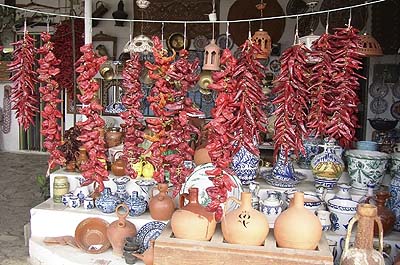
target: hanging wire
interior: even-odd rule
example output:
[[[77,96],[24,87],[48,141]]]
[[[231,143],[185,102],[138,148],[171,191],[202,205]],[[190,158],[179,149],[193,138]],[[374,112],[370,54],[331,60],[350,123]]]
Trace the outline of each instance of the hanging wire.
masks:
[[[313,13],[307,13],[290,15],[276,16],[259,18],[249,19],[227,20],[222,20],[216,22],[218,23],[238,23],[252,21],[260,21],[280,19],[289,18],[299,17],[313,15],[322,14],[330,12],[335,12],[355,8],[376,4],[387,1],[385,0],[375,0],[372,1],[354,5],[343,7],[326,10],[320,10]],[[196,21],[192,20],[188,21],[176,20],[168,20],[130,19],[125,19],[103,18],[92,18],[92,20],[108,21],[135,22],[158,23],[170,23],[181,24],[185,23],[192,24],[200,24],[215,23],[215,21],[204,20]],[[4,4],[0,4],[0,6],[17,10],[53,16],[65,17],[74,18],[84,19],[84,17],[82,16],[63,14],[47,12],[36,10],[27,9]]]
[[[225,46],[226,50],[228,48],[229,40],[229,22],[227,22],[226,33],[226,48]]]
[[[352,8],[349,9],[349,13],[348,28],[352,27],[351,26],[352,14]]]
[[[184,36],[183,45],[183,49],[186,49],[186,43],[187,35],[186,37],[187,31],[187,25],[188,24],[184,23]]]
[[[252,38],[251,27],[251,23],[249,20],[248,25],[248,39],[251,40]]]
[[[297,15],[296,20],[296,26],[294,40],[294,45],[297,45],[299,42],[299,30],[298,32],[299,24],[299,18]]]
[[[212,23],[212,39],[215,39],[215,23]]]
[[[133,22],[130,22],[129,25],[130,29],[129,40],[130,44],[132,42],[133,34]]]
[[[24,26],[23,30],[24,34],[23,33],[24,40],[25,40],[27,32],[27,20],[25,15],[24,17]]]
[[[50,20],[49,16],[47,16],[46,23],[46,29],[48,34],[50,30],[49,31],[50,24]]]
[[[212,3],[212,13],[215,13],[216,12],[216,8],[214,7],[216,7],[215,2],[215,0],[213,0]]]
[[[164,22],[162,22],[161,33],[161,44],[163,48],[164,43],[163,45],[164,41]]]
[[[327,16],[326,23],[325,33],[328,34],[329,28],[329,20],[330,12],[327,12]]]

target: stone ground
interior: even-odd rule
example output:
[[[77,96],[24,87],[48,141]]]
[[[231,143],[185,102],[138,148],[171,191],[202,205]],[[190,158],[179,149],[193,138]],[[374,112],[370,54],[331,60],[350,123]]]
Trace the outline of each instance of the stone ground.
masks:
[[[30,209],[43,201],[39,188],[36,184],[35,179],[36,175],[43,175],[46,173],[48,156],[43,153],[27,152],[16,153],[0,152],[0,265],[26,265],[29,254],[27,245],[25,247],[24,230],[24,225],[28,223],[30,219]]]

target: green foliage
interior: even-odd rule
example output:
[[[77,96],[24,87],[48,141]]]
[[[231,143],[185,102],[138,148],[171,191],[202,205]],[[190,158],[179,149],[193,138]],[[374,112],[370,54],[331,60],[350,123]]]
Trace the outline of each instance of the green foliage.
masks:
[[[36,176],[36,183],[40,189],[41,195],[45,201],[46,200],[50,197],[50,178],[47,177],[42,175],[38,175],[40,176]]]

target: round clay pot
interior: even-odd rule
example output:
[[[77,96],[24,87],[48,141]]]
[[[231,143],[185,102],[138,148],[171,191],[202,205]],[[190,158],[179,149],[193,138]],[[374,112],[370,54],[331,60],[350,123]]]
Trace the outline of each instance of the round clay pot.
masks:
[[[82,164],[86,163],[87,160],[88,162],[88,157],[86,148],[82,146],[80,148],[79,146],[79,151],[77,155],[76,162],[76,166],[81,172],[81,168],[80,170]]]
[[[151,191],[150,195],[151,197],[149,203],[149,209],[151,217],[156,220],[167,221],[165,220],[170,220],[175,209],[175,205],[173,200],[172,199],[168,194],[168,184],[164,183],[159,183],[157,187],[154,187]],[[158,188],[159,192],[157,195],[153,196],[153,194],[154,188]]]
[[[222,218],[221,223],[222,232],[225,240],[229,243],[235,244],[250,245],[258,246],[263,245],[268,234],[269,228],[268,220],[264,214],[252,208],[251,200],[252,196],[250,192],[242,192],[240,201],[234,197],[230,197],[225,204],[225,205],[231,200],[233,200],[240,205],[240,207],[228,213]]]
[[[304,207],[304,193],[300,192],[295,192],[293,200],[293,204],[286,211],[282,212],[276,220],[274,226],[274,233],[275,239],[279,247],[298,249],[302,249],[315,250],[322,235],[322,226],[318,217]]]
[[[201,147],[197,149],[196,150],[194,154],[194,161],[197,166],[203,164],[204,164],[212,162],[207,149],[205,147]]]
[[[387,200],[391,197],[389,192],[387,191],[378,191],[376,194],[376,198],[377,214],[381,221],[383,228],[383,234],[385,235],[391,232],[396,221],[396,217],[394,213],[390,209],[385,206]],[[375,222],[374,229],[374,234],[375,236],[379,236],[379,232],[377,224]]]
[[[120,145],[122,142],[123,133],[122,133],[118,127],[112,127],[106,132],[105,136],[105,140],[108,148],[109,148]]]
[[[115,211],[119,219],[110,224],[107,229],[107,236],[112,246],[113,250],[113,254],[120,256],[124,255],[123,254],[123,249],[126,237],[131,237],[136,236],[137,231],[135,225],[125,219],[129,213],[129,207],[125,204],[121,204],[117,206]],[[120,213],[120,208],[124,208],[124,213]]]
[[[123,176],[127,174],[125,172],[126,164],[122,159],[116,159],[112,165],[111,164],[111,169],[112,173],[116,176]]]
[[[189,188],[189,194],[185,193],[180,196],[180,209],[175,211],[172,216],[171,221],[171,226],[175,237],[184,239],[199,240],[205,241],[206,240],[210,240],[213,235],[215,231],[216,225],[216,221],[214,217],[214,214],[206,210],[207,209],[198,202],[198,188]],[[185,199],[189,201],[188,204],[184,205]]]

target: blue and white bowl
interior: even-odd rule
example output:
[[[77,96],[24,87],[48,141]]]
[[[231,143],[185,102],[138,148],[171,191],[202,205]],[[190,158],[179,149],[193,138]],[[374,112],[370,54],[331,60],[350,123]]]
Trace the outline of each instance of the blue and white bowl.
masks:
[[[327,201],[327,206],[331,214],[331,222],[332,230],[336,233],[342,235],[346,235],[349,222],[354,216],[357,210],[358,202],[350,199],[343,199],[335,197]]]

